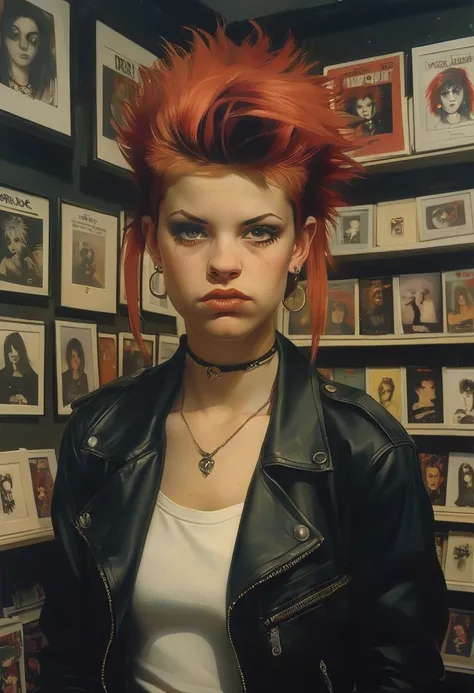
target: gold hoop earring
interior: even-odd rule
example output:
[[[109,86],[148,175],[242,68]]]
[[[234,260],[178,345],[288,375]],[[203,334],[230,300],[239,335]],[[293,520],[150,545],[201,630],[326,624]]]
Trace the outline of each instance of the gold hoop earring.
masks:
[[[303,287],[299,284],[298,279],[301,270],[296,265],[293,271],[290,275],[287,287],[287,292],[282,302],[286,310],[292,313],[300,312],[306,306],[306,293]]]
[[[149,288],[150,292],[155,298],[160,299],[167,299],[167,292],[164,283],[163,270],[161,266],[155,266],[154,271],[150,278],[149,283]]]

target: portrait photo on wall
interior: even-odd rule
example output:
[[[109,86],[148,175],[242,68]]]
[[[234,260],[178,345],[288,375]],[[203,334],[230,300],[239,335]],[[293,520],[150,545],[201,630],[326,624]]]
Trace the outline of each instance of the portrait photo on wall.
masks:
[[[407,419],[409,424],[423,425],[428,424],[443,423],[443,385],[442,372],[440,367],[435,367],[431,368],[414,366],[406,366],[407,396]]]
[[[418,239],[417,209],[415,197],[407,199],[399,200],[391,202],[384,202],[376,204],[376,245],[380,247],[388,247],[408,245],[414,245]]]
[[[118,147],[115,137],[114,123],[122,124],[122,115],[121,108],[124,101],[132,94],[136,84],[140,81],[140,66],[150,67],[156,60],[156,56],[100,22],[96,22],[96,143],[95,158],[129,171],[129,167]]]
[[[395,155],[408,154],[410,150],[409,143],[407,102],[405,94],[405,69],[404,52],[399,52],[325,67],[324,74],[330,78],[330,88],[335,92],[335,103],[353,118],[351,124],[355,142],[354,157],[361,162]]]
[[[447,489],[446,505],[453,509],[462,509],[463,514],[466,512],[474,514],[474,454],[470,453],[456,453],[449,453],[449,475]]]
[[[426,196],[417,198],[419,230],[420,242],[442,239],[455,239],[462,236],[467,241],[466,236],[473,236],[472,198],[470,191],[463,191],[452,193]]]
[[[28,531],[39,527],[28,462],[23,451],[0,452],[0,537],[11,534]]]
[[[399,276],[399,289],[402,331],[407,334],[443,333],[442,289],[441,272],[434,273],[427,273],[404,275]]]
[[[365,368],[351,368],[335,367],[333,370],[333,381],[351,386],[364,391],[366,390],[366,372]]]
[[[323,334],[329,336],[354,336],[356,332],[356,292],[357,280],[353,279],[348,280],[328,281],[328,292],[327,315],[325,329]]]
[[[0,109],[9,113],[68,136],[71,135],[70,92],[70,12],[69,3],[62,0],[4,0],[3,14],[0,13]]]
[[[157,365],[160,365],[171,358],[179,347],[179,337],[174,335],[159,334],[157,337]]]
[[[37,516],[40,527],[48,528],[51,527],[51,507],[53,491],[57,470],[57,465],[55,451],[51,450],[29,450],[24,454],[27,456],[33,493],[34,494]]]
[[[418,152],[468,145],[474,141],[474,39],[470,37],[419,47],[412,48],[414,107],[415,145]]]
[[[381,278],[359,279],[359,303],[360,335],[373,335],[394,334],[394,312],[393,289],[393,281],[392,277],[385,277]]]
[[[142,369],[155,365],[156,361],[155,355],[156,349],[156,343],[155,336],[142,334],[143,343],[150,358],[146,359],[135,339],[132,333],[119,333],[118,353],[119,357],[118,364],[118,368],[119,376],[128,376]]]
[[[443,659],[445,664],[472,670],[474,669],[474,612],[462,610],[458,610],[450,609],[450,614],[449,623],[445,639],[442,648]]]
[[[117,336],[113,334],[103,333],[98,333],[99,369],[99,379],[100,387],[114,380],[118,377],[118,363],[117,340]]]
[[[457,334],[474,332],[474,269],[464,269],[443,273],[446,308],[446,332]]]
[[[283,309],[282,314],[282,331],[289,339],[301,340],[311,338],[311,318],[309,302],[306,295],[307,285],[306,279],[298,282],[298,293],[294,292],[296,299],[294,309],[290,302],[289,304],[291,311]],[[300,301],[299,296],[303,296],[303,301]]]
[[[448,538],[445,568],[444,572],[446,580],[456,582],[469,583],[474,585],[474,534],[450,532]]]
[[[420,452],[419,457],[423,480],[433,506],[445,506],[447,489],[449,462],[449,456],[446,454],[428,453]]]
[[[77,309],[115,314],[117,297],[117,262],[118,240],[118,220],[116,216],[61,202],[60,206],[61,226],[61,305]]]
[[[85,396],[99,387],[97,327],[95,324],[55,320],[56,361],[57,391],[57,406],[59,415],[66,415],[71,413],[71,404],[76,398]]]
[[[45,329],[43,323],[32,323],[0,320],[0,415],[29,415],[40,416],[44,414],[44,401]]]
[[[142,270],[142,309],[151,313],[176,316],[176,313],[166,292],[163,274],[155,270],[151,256],[145,251],[143,255]]]
[[[48,199],[0,186],[0,290],[35,295],[49,295],[49,210],[50,204]]]
[[[373,244],[374,205],[363,205],[352,207],[340,207],[336,208],[337,215],[334,228],[331,234],[332,239],[331,244],[331,254],[336,255],[350,254],[360,251],[372,248]]]
[[[458,426],[474,428],[474,368],[443,368],[443,377],[444,403],[445,410],[444,423],[450,426]]]
[[[0,626],[0,679],[2,683],[2,693],[22,693],[27,691],[26,685],[25,674],[24,641],[23,628],[21,623],[16,622],[11,624],[5,623]]]
[[[447,541],[447,537],[445,534],[441,534],[437,533],[435,536],[435,543],[437,556],[441,567],[444,573],[445,562],[446,560]]]
[[[401,368],[367,368],[367,393],[371,395],[374,399],[398,420],[403,423],[405,420],[405,394]]]

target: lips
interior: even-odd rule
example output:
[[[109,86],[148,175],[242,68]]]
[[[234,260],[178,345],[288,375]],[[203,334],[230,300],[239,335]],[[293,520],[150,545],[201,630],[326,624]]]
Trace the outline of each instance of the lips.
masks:
[[[250,300],[250,297],[243,293],[235,289],[217,289],[209,292],[200,299],[201,302],[205,302],[217,300],[228,300],[235,299],[246,300]]]

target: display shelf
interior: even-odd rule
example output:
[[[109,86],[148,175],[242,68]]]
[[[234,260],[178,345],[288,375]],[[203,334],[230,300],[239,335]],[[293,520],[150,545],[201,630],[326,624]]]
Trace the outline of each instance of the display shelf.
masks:
[[[456,666],[447,664],[449,665],[445,665],[445,669],[448,671],[458,673],[469,675],[474,675],[474,670]]]
[[[414,345],[466,344],[470,343],[474,344],[474,334],[432,334],[428,333],[424,335],[414,335],[410,334],[398,335],[368,335],[339,337],[327,336],[322,336],[319,344],[320,348],[347,347],[368,347],[391,346]],[[307,347],[311,346],[311,338],[307,337],[296,338],[294,336],[291,340],[296,346],[303,347]]]
[[[434,167],[456,163],[464,163],[474,161],[474,145],[470,145],[425,152],[416,153],[395,157],[389,157],[373,161],[365,162],[364,165],[369,171],[376,173],[397,172]]]
[[[474,524],[474,514],[464,510],[451,510],[444,508],[438,508],[434,510],[434,517],[436,521],[442,522],[446,522],[468,524]]]
[[[0,538],[0,551],[12,549],[53,540],[54,538],[54,533],[52,528],[46,528],[42,529],[37,529],[5,536]]]
[[[448,590],[453,591],[472,593],[474,592],[474,584],[457,582],[458,581],[447,581]]]
[[[417,426],[416,424],[408,424],[404,427],[411,436],[436,436],[459,437],[474,437],[474,430],[471,428],[463,428],[460,426],[455,428],[447,425],[445,426],[441,424],[425,424],[421,426]]]
[[[471,236],[461,237],[456,238],[419,242],[412,244],[403,245],[391,247],[374,247],[369,250],[365,249],[346,254],[334,254],[333,257],[336,264],[348,261],[360,261],[365,260],[404,257],[411,256],[415,254],[425,254],[427,250],[432,254],[451,252],[474,251],[474,243]]]

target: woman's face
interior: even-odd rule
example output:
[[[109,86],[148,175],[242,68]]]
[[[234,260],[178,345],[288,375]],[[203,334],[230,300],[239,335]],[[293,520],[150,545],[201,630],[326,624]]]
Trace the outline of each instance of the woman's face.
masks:
[[[465,410],[469,412],[474,408],[474,393],[469,391],[470,392],[464,392],[463,395],[464,402],[465,406]]]
[[[220,176],[207,177],[195,175],[181,177],[168,188],[160,207],[157,235],[149,218],[143,221],[149,249],[155,263],[163,266],[164,280],[171,302],[185,320],[188,334],[193,331],[209,338],[228,340],[240,340],[273,324],[274,315],[284,294],[289,271],[302,266],[309,248],[309,239],[315,228],[315,219],[309,218],[296,243],[292,208],[284,192],[275,186],[259,186],[243,176],[233,173],[227,173]],[[209,292],[221,292],[221,299],[209,297]],[[226,298],[222,292],[229,292]]]
[[[8,357],[11,364],[15,367],[17,367],[19,362],[20,356],[18,351],[12,346],[11,346],[9,351],[8,352]]]
[[[333,306],[332,311],[332,322],[335,324],[340,324],[344,321],[345,313],[344,307],[343,305],[339,303],[335,303]]]
[[[17,233],[14,232],[7,235],[7,246],[9,251],[13,258],[20,259],[23,254],[24,254],[25,246],[21,238]]]
[[[460,107],[464,97],[464,88],[460,85],[454,85],[448,88],[443,88],[440,92],[440,97],[442,106],[446,113],[451,114],[457,113]]]
[[[388,385],[383,385],[380,391],[380,401],[382,404],[386,404],[391,400],[392,394],[392,388]]]
[[[457,297],[457,301],[459,306],[465,306],[467,302],[466,301],[466,297],[464,293],[463,292],[459,292]]]
[[[80,370],[81,364],[81,360],[76,350],[73,349],[71,355],[70,366],[71,370],[76,371]]]
[[[356,104],[356,110],[358,115],[365,120],[370,120],[375,114],[375,104],[373,100],[369,97],[359,98]]]
[[[34,20],[28,17],[18,17],[13,23],[10,30],[5,39],[5,43],[11,63],[20,68],[28,68],[32,63],[38,53],[40,42],[40,35],[38,26]]]

